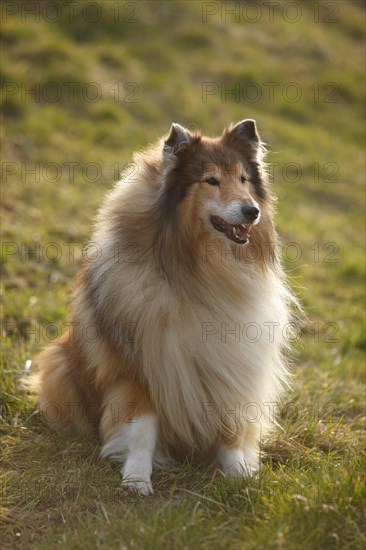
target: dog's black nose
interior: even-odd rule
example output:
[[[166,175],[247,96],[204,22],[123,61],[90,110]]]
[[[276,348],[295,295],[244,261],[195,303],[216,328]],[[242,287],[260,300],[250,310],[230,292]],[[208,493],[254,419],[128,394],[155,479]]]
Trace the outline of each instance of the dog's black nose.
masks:
[[[250,223],[256,220],[259,214],[259,209],[254,206],[244,205],[241,210],[247,222]]]

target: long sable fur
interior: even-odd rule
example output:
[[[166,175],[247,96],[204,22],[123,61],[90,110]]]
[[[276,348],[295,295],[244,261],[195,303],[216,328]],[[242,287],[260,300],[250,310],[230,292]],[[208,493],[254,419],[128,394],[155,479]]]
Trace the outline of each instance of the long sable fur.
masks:
[[[278,399],[289,378],[284,355],[288,342],[283,332],[290,323],[290,307],[297,301],[288,289],[278,255],[278,243],[273,224],[273,200],[262,164],[263,148],[237,135],[229,127],[219,139],[209,139],[196,135],[178,151],[169,151],[162,141],[133,157],[138,168],[137,181],[130,181],[126,173],[106,198],[99,213],[92,240],[100,248],[95,258],[85,263],[76,282],[73,298],[72,316],[73,330],[42,352],[39,358],[40,369],[36,381],[40,398],[40,410],[53,428],[73,430],[98,429],[103,442],[111,441],[122,421],[111,414],[112,404],[120,404],[122,394],[126,403],[137,403],[136,415],[152,410],[157,412],[160,428],[160,447],[173,453],[196,446],[203,454],[212,447],[220,434],[236,434],[239,424],[249,424],[245,419],[232,418],[226,412],[255,403],[262,413],[255,427],[254,441],[270,426],[271,407]],[[237,165],[243,165],[250,179],[250,191],[261,207],[261,222],[252,230],[250,244],[243,247],[229,241],[202,221],[205,204],[214,198],[216,191],[201,183],[206,166],[217,166],[229,174]],[[263,330],[267,323],[278,323],[279,329],[274,342],[263,336],[255,345],[244,341],[222,340],[222,334],[214,333],[207,344],[202,335],[205,326],[233,327],[237,322],[241,327],[254,322]],[[95,325],[97,334],[94,339],[86,336],[88,327]],[[47,411],[53,403],[58,412],[51,418]],[[229,187],[223,200],[231,200]]]

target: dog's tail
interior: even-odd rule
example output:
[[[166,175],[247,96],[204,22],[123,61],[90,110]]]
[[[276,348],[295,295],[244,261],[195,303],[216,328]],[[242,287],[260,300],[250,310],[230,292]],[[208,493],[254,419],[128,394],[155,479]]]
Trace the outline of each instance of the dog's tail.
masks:
[[[57,430],[62,430],[69,433],[81,432],[83,433],[92,431],[93,423],[84,397],[78,386],[76,375],[73,369],[68,342],[68,334],[66,333],[59,340],[43,350],[38,356],[35,362],[38,368],[36,373],[27,377],[23,383],[25,388],[37,394],[41,419],[51,428]]]

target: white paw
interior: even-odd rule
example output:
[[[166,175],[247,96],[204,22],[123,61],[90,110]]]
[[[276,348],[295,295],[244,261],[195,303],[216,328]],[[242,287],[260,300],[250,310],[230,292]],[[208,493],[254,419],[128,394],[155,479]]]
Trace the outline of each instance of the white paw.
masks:
[[[243,461],[242,462],[234,464],[227,465],[226,467],[222,468],[223,473],[227,476],[236,478],[239,477],[249,477],[253,474],[255,470],[249,467],[248,464]]]
[[[152,452],[145,449],[140,449],[138,450],[130,451],[126,459],[126,461],[121,471],[124,484],[130,489],[141,495],[153,494],[153,490],[151,482],[152,466]]]
[[[222,446],[219,450],[218,457],[221,471],[226,475],[232,477],[249,477],[258,470],[259,467],[257,454],[254,450],[248,452],[244,452],[240,449],[236,449]]]
[[[146,480],[139,478],[133,478],[131,475],[130,477],[123,479],[123,485],[127,487],[130,490],[136,493],[141,496],[145,496],[149,495],[154,494],[152,485],[151,480]]]

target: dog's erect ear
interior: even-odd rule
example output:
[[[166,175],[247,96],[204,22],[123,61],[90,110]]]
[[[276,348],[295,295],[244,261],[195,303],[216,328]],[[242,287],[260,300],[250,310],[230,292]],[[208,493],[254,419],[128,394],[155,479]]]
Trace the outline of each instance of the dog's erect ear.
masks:
[[[164,142],[164,153],[169,154],[173,153],[174,154],[191,143],[192,137],[188,130],[177,123],[173,123],[171,127],[170,132],[168,138]]]
[[[223,142],[227,144],[229,147],[234,149],[250,161],[261,164],[265,154],[265,149],[258,133],[255,121],[251,119],[247,119],[230,126],[224,130],[222,137]]]
[[[255,121],[251,119],[246,119],[234,125],[229,127],[225,132],[225,136],[234,140],[241,141],[251,144],[256,147],[259,147],[260,143],[260,138],[257,129]]]

